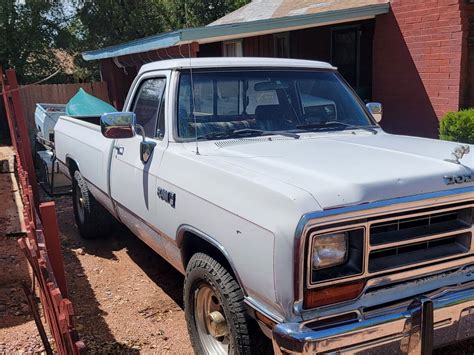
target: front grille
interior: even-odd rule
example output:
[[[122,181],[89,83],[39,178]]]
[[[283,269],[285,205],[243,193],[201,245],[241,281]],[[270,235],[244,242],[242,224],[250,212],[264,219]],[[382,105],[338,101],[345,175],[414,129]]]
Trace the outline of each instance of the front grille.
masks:
[[[369,234],[370,244],[369,248],[368,271],[372,273],[414,265],[457,256],[469,252],[471,248],[473,211],[471,207],[445,207],[429,210],[425,210],[416,214],[412,213],[406,213],[399,215],[384,217],[370,221]]]

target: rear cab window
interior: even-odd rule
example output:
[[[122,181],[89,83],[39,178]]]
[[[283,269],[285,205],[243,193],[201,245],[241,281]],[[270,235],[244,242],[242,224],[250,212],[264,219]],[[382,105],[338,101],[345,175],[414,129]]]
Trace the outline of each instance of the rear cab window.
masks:
[[[164,113],[165,109],[165,96],[166,78],[162,77],[158,78],[154,78],[146,79],[142,81],[134,99],[132,107],[132,110],[136,115],[137,124],[141,125],[144,129],[146,137],[162,139],[165,131]]]

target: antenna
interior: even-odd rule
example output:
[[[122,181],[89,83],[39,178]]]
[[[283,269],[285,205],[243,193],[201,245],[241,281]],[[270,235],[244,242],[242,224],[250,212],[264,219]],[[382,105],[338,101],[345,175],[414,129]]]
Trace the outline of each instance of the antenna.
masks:
[[[191,112],[193,116],[194,122],[195,139],[196,149],[196,155],[200,155],[199,150],[198,142],[198,138],[197,121],[195,113],[195,99],[194,88],[193,71],[192,67],[191,48],[190,43],[188,43],[188,50],[189,60],[190,72],[191,92],[192,104],[192,108]]]
[[[188,52],[189,60],[190,74],[191,90],[192,108],[191,112],[193,116],[194,124],[195,137],[196,151],[196,155],[200,155],[199,150],[198,142],[198,138],[197,121],[195,113],[195,103],[194,84],[193,75],[192,62],[191,47],[191,43],[188,42]],[[185,14],[186,28],[189,26],[188,19],[187,8],[187,4],[186,0],[184,2],[184,10]]]

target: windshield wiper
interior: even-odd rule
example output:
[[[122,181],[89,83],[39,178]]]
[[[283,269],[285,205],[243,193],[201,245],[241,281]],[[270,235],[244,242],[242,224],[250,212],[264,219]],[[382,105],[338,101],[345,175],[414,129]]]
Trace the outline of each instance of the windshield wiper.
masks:
[[[298,134],[285,131],[269,131],[257,129],[243,128],[245,129],[240,129],[227,131],[223,132],[214,132],[204,135],[197,137],[197,139],[223,139],[237,137],[249,137],[253,136],[274,135],[279,135],[296,139],[299,139],[300,137]]]
[[[336,121],[327,121],[327,122],[319,124],[313,123],[298,125],[297,124],[296,128],[306,130],[320,130],[329,128],[331,126],[341,126],[345,128],[343,129],[360,129],[368,131],[374,134],[378,134],[378,131],[372,127],[368,126],[360,126],[349,124],[344,122]]]
[[[243,135],[247,134],[252,135],[279,135],[283,136],[297,139],[301,137],[298,134],[290,132],[284,131],[271,131],[256,129],[252,129],[247,128],[243,129],[240,129],[232,131],[231,133],[235,135]]]

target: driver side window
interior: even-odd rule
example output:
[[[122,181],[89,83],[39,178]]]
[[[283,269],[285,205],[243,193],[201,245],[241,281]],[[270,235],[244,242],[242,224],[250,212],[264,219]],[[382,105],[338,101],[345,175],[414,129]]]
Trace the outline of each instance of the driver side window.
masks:
[[[164,102],[164,94],[166,83],[166,78],[153,78],[151,79],[147,79],[141,83],[138,93],[135,98],[132,110],[136,115],[137,124],[143,126],[145,132],[145,136],[151,138],[156,138],[160,139],[163,137],[165,128],[164,119],[164,111],[165,107]]]

